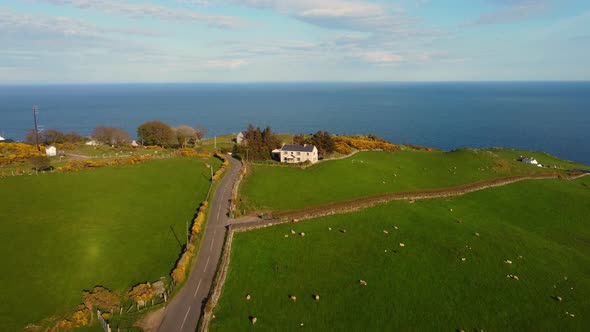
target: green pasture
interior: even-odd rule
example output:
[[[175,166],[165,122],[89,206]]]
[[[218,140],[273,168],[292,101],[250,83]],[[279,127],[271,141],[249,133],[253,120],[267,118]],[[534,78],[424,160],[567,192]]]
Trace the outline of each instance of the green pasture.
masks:
[[[463,149],[451,152],[405,150],[394,152],[362,152],[341,160],[325,161],[305,169],[275,165],[252,165],[250,173],[241,187],[241,203],[240,208],[241,212],[290,210],[330,202],[355,198],[378,193],[440,188],[514,175],[536,174],[560,171],[557,169],[541,168],[516,161],[516,157],[523,151],[496,149],[483,150]],[[568,163],[546,154],[527,153],[536,157],[543,164],[558,165],[565,168],[578,168],[584,166]]]
[[[590,176],[575,181],[557,180],[530,180],[452,198],[411,202],[399,201],[354,213],[327,217],[236,234],[234,238],[228,275],[212,324],[212,331],[300,331],[586,331],[590,325],[590,183]],[[365,154],[359,157],[369,162],[374,154]],[[249,321],[250,316],[258,318],[255,326]],[[290,300],[289,295],[297,296],[296,303]],[[320,295],[320,301],[313,300],[312,295]],[[359,284],[361,279],[367,282],[366,287]],[[291,190],[293,201],[298,195]]]
[[[217,167],[221,164],[217,159],[171,158],[148,162],[144,164],[102,168],[69,173],[58,173],[11,177],[0,179],[0,221],[2,229],[0,233],[0,250],[3,254],[3,267],[0,279],[0,331],[18,331],[28,324],[53,316],[57,317],[74,309],[82,300],[82,290],[100,285],[124,294],[136,283],[156,280],[170,273],[186,240],[185,223],[191,220],[200,202],[204,200],[208,189],[210,172],[204,164],[211,163]]]

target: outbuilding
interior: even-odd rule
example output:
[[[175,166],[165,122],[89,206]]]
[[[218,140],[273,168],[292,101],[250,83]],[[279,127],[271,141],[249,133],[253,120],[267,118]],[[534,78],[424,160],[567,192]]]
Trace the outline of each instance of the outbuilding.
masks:
[[[56,147],[52,146],[48,146],[50,147],[46,147],[46,155],[50,157],[55,156],[57,155],[57,151]]]

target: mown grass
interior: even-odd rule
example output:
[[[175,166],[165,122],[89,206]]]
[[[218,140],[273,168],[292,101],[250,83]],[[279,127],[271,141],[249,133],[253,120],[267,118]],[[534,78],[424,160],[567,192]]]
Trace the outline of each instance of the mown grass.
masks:
[[[276,330],[288,331],[303,329],[317,331],[453,331],[457,329],[495,331],[586,331],[590,323],[590,201],[590,176],[574,181],[552,180],[532,180],[452,198],[409,202],[394,202],[352,214],[339,215],[297,223],[291,223],[235,235],[227,280],[212,323],[212,331]],[[249,316],[257,317],[256,326],[250,323]],[[305,233],[304,237],[291,234],[291,230]],[[510,274],[519,276],[519,281],[505,277]],[[312,294],[320,294],[320,301],[313,301]],[[297,302],[291,302],[288,295],[297,295]],[[359,285],[360,278],[368,282],[367,286]],[[245,295],[250,294],[252,299],[246,302]],[[561,302],[551,297],[561,296]]]
[[[395,192],[413,190],[441,188],[507,176],[555,172],[557,170],[536,167],[516,161],[516,156],[526,152],[500,149],[481,150],[463,149],[451,152],[431,152],[408,150],[393,152],[362,152],[345,159],[324,162],[305,169],[278,166],[252,165],[251,172],[241,187],[241,200],[240,210],[244,212],[259,211],[275,211],[295,209],[386,192]],[[526,153],[537,157],[541,163],[552,165],[582,167],[583,165],[571,164],[545,154]]]
[[[217,159],[171,158],[130,166],[110,167],[70,173],[45,174],[37,176],[23,176],[0,179],[0,221],[2,229],[0,233],[0,250],[3,254],[3,268],[0,277],[0,331],[18,331],[26,325],[51,316],[58,316],[74,309],[81,300],[82,290],[101,285],[121,293],[128,291],[136,283],[155,280],[168,275],[179,255],[185,240],[185,223],[191,220],[199,203],[205,198],[209,184],[210,170],[205,167],[205,163],[212,163],[217,167],[221,164]]]

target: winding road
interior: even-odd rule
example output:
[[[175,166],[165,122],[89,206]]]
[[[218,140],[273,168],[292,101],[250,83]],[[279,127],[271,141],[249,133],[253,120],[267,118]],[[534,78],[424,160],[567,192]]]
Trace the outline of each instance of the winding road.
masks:
[[[241,165],[239,161],[229,157],[230,166],[228,171],[217,188],[211,201],[207,225],[196,261],[185,285],[166,307],[164,317],[158,330],[160,332],[194,332],[197,326],[202,309],[207,297],[213,281],[225,238],[226,228],[230,220],[228,214],[233,185],[239,177]]]

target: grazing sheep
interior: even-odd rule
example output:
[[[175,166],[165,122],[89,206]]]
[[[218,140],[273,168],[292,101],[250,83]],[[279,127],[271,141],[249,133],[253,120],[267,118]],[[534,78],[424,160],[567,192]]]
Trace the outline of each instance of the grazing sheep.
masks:
[[[513,262],[510,260],[505,260],[504,263],[508,264],[512,264]]]
[[[397,230],[398,230],[398,226],[394,226],[394,229]]]
[[[451,212],[453,212],[453,209],[451,208],[448,210]]]
[[[331,232],[332,228],[331,227],[328,228]]]
[[[461,261],[465,262],[466,260],[466,258],[464,257],[460,259],[462,260]]]
[[[345,233],[348,231],[345,229],[341,229],[340,231],[341,233]]]
[[[367,282],[364,280],[359,280],[360,285],[365,286],[367,286]]]
[[[401,247],[405,247],[405,244],[403,243],[399,243],[400,248]]]
[[[249,294],[246,295],[246,300],[250,301],[249,300],[251,299],[251,295]]]
[[[301,237],[304,237],[305,235],[304,231],[303,233],[302,231],[300,234]]]
[[[290,298],[292,302],[296,302],[297,299],[296,296],[292,295],[291,294]]]
[[[480,237],[480,235],[477,231],[476,233],[475,231],[474,236],[479,237]]]
[[[291,234],[296,234],[295,230],[291,230]]]
[[[288,238],[290,236],[286,234],[286,235],[283,236],[286,238]]]
[[[384,235],[385,234],[389,234],[390,233],[386,230],[383,230]]]
[[[252,324],[254,325],[255,323],[256,325],[257,319],[256,317],[251,317],[251,319],[250,319]]]
[[[320,296],[316,294],[314,295],[313,296],[313,297],[315,301],[319,301],[320,300]]]

